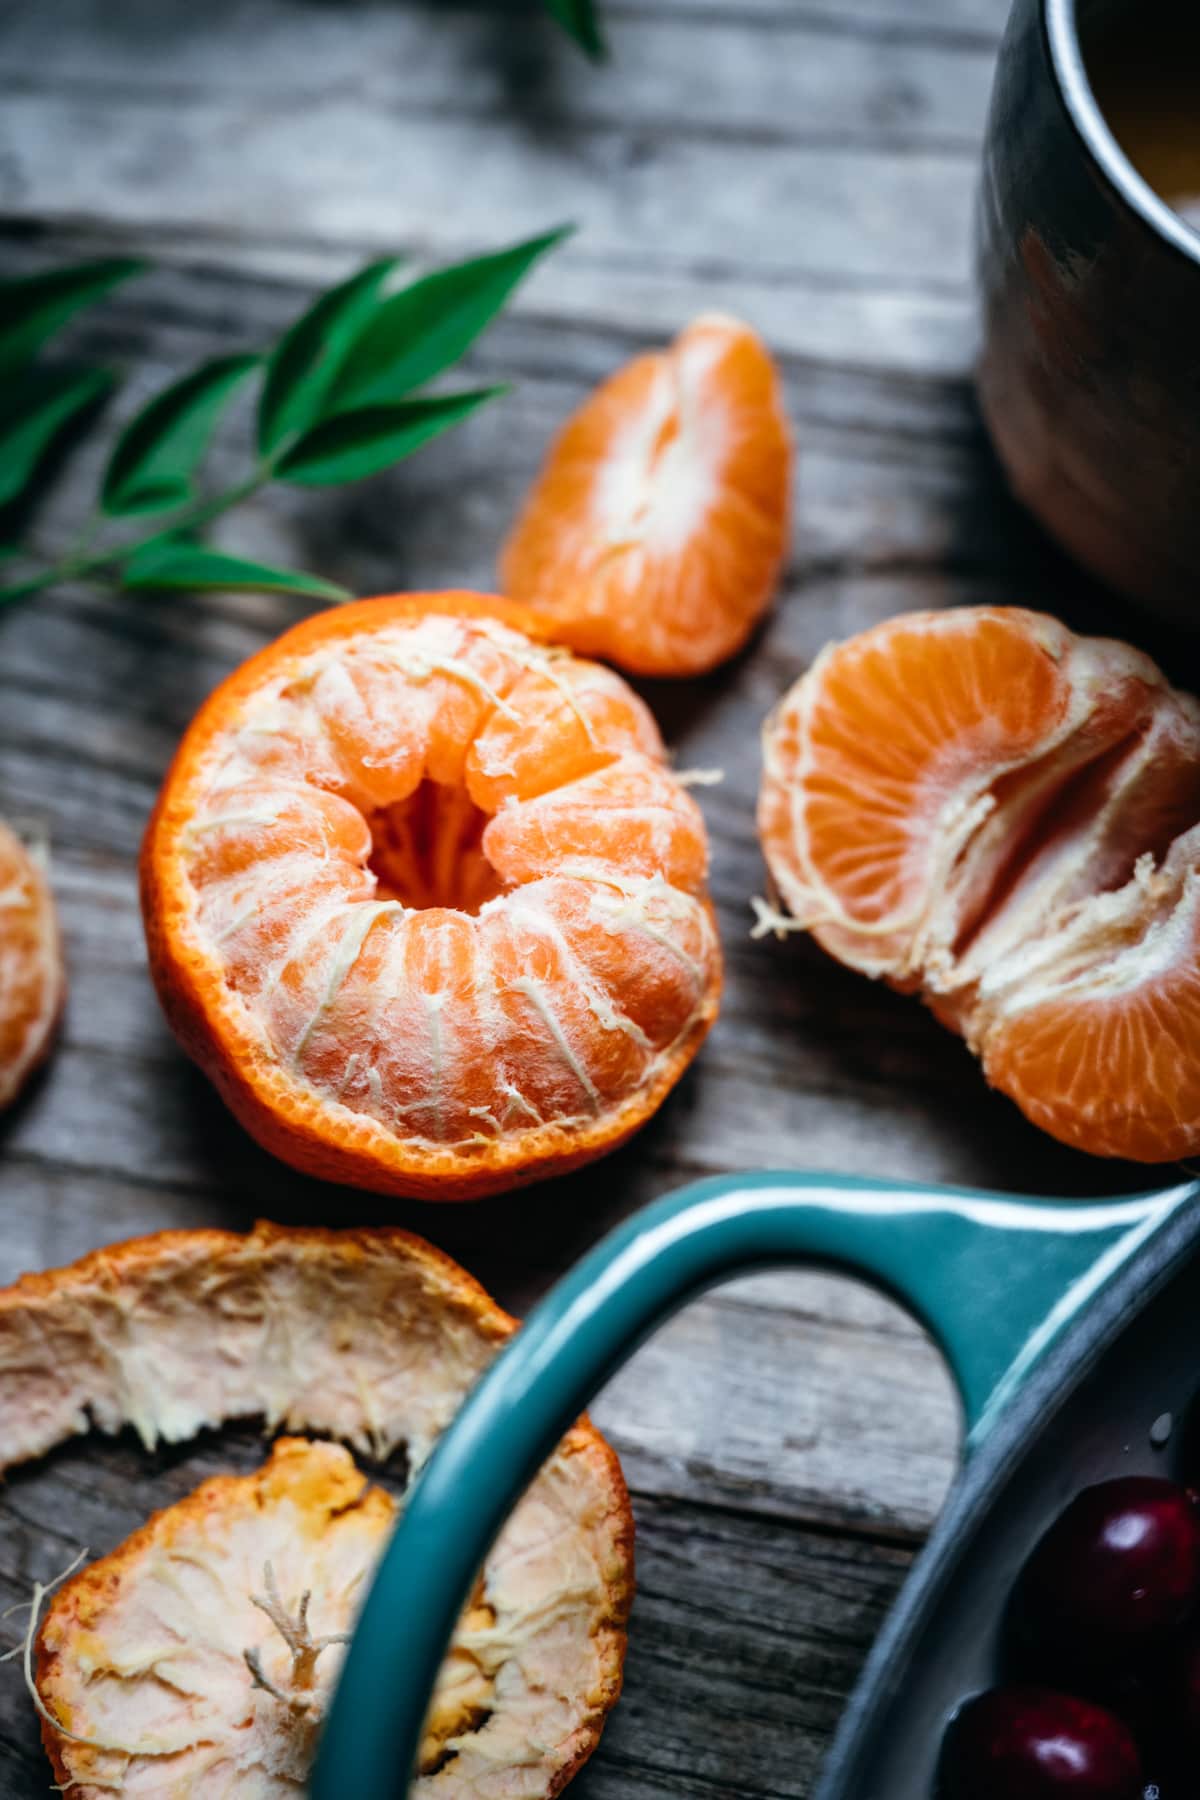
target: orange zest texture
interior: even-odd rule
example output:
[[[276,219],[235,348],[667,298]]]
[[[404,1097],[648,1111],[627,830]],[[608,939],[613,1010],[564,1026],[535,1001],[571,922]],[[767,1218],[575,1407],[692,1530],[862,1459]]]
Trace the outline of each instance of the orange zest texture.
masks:
[[[501,600],[457,593],[364,600],[311,618],[244,665],[208,700],[184,738],[149,825],[142,856],[143,909],[153,978],[176,1033],[261,1144],[306,1172],[380,1191],[450,1200],[474,1197],[567,1169],[618,1145],[652,1114],[694,1056],[717,1011],[721,957],[705,889],[707,842],[699,809],[672,775],[650,713],[617,675],[547,644],[539,619]]]
[[[746,325],[716,314],[698,319],[664,352],[639,356],[602,385],[569,420],[557,438],[502,554],[501,585],[514,597],[544,613],[559,640],[641,675],[682,676],[709,671],[740,648],[770,604],[788,545],[792,448],[776,369],[763,343]]]
[[[921,994],[944,1022],[965,1036],[991,1082],[1055,1138],[1092,1153],[1156,1162],[1193,1154],[1200,1137],[1200,705],[1171,688],[1150,659],[1120,642],[1076,636],[1052,618],[1015,607],[902,615],[828,650],[787,694],[765,727],[759,829],[772,880],[792,919],[847,965]]]
[[[57,917],[49,886],[41,868],[12,830],[0,820],[0,1109],[10,1104],[48,1052],[65,994],[65,979]]]

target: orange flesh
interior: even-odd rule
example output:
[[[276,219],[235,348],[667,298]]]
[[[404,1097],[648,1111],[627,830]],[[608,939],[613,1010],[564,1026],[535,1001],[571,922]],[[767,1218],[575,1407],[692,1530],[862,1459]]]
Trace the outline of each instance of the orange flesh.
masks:
[[[652,1112],[694,1054],[716,1011],[720,960],[704,889],[707,848],[699,810],[670,774],[651,715],[617,676],[524,635],[528,617],[500,602],[455,594],[363,602],[307,622],[236,674],[201,711],[166,782],[143,852],[144,902],[153,973],[176,1030],[258,1138],[302,1168],[383,1190],[465,1198],[571,1165],[620,1141]]]
[[[559,640],[643,675],[688,675],[711,669],[737,651],[770,603],[787,546],[792,451],[776,373],[764,345],[734,319],[698,319],[666,352],[638,357],[600,387],[569,420],[556,441],[502,555],[501,578],[506,591],[545,614]]]
[[[988,1078],[1047,1130],[1082,1149],[1145,1160],[1170,1160],[1200,1146],[1200,1038],[1192,915],[1200,837],[1190,831],[1200,817],[1200,707],[1171,689],[1150,661],[1122,643],[1076,637],[1051,618],[1014,608],[982,608],[898,618],[828,651],[786,697],[766,728],[759,826],[771,874],[789,911],[841,961],[915,990],[978,1051]]]
[[[48,1050],[64,997],[64,976],[58,927],[52,897],[43,872],[17,836],[0,820],[0,1109],[12,1102]]]

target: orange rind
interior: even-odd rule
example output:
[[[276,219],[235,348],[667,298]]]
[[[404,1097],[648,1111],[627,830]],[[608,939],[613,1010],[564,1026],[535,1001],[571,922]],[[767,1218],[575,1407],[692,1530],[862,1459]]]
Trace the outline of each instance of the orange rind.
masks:
[[[303,1171],[380,1191],[436,1199],[467,1199],[563,1171],[619,1145],[655,1111],[695,1055],[718,1010],[721,956],[704,885],[708,849],[700,810],[671,773],[651,714],[617,674],[548,644],[541,620],[504,600],[455,593],[366,600],[311,618],[244,665],[209,699],[188,732],[163,787],[142,850],[142,895],[151,971],[173,1029],[257,1141]]]
[[[146,1444],[177,1442],[232,1419],[262,1417],[267,1427],[334,1438],[380,1461],[404,1452],[411,1479],[479,1375],[517,1326],[462,1269],[420,1240],[396,1230],[328,1232],[259,1226],[252,1234],[171,1231],[98,1251],[69,1267],[25,1278],[0,1294],[0,1439],[6,1468],[94,1425],[110,1433],[132,1423]],[[141,1800],[301,1793],[343,1649],[396,1512],[391,1497],[368,1483],[341,1446],[282,1439],[257,1474],[212,1479],[55,1593],[36,1645],[34,1672],[46,1743],[58,1778],[83,1800],[119,1793]],[[551,1800],[592,1752],[620,1688],[633,1575],[633,1520],[617,1457],[584,1417],[545,1464],[490,1552],[444,1665],[427,1724],[415,1794],[472,1800],[497,1791]]]

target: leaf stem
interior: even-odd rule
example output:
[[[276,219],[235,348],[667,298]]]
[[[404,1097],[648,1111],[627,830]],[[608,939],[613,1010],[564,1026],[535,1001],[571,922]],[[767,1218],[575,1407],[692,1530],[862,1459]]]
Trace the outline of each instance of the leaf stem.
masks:
[[[75,539],[72,549],[60,559],[25,579],[9,586],[0,587],[0,606],[30,597],[65,580],[88,580],[121,563],[148,542],[166,534],[200,529],[252,496],[272,480],[272,467],[264,462],[242,481],[219,493],[195,502],[178,513],[166,524],[160,523],[144,537],[92,551],[87,550],[100,521],[94,517]]]

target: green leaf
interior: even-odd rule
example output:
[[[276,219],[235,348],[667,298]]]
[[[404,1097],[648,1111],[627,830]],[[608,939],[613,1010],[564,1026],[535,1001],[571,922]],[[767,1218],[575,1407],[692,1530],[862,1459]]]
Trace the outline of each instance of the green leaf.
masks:
[[[33,481],[42,460],[61,433],[74,421],[105,398],[114,384],[114,377],[105,370],[61,370],[32,371],[5,395],[5,412],[0,421],[0,508],[12,504]]]
[[[302,433],[320,421],[329,387],[366,319],[375,308],[381,288],[400,263],[399,257],[373,262],[350,279],[324,294],[289,329],[271,356],[258,412],[258,445],[261,455],[270,456],[288,439]]]
[[[496,253],[435,271],[380,304],[355,341],[335,381],[326,411],[331,415],[352,409],[392,404],[456,362],[497,313],[532,266],[571,231],[568,226]]]
[[[544,0],[547,9],[593,60],[602,60],[608,52],[597,21],[593,0]]]
[[[287,452],[276,466],[277,478],[303,486],[342,485],[373,475],[399,461],[436,436],[458,424],[489,400],[509,390],[502,385],[489,388],[402,402],[392,406],[375,406],[341,414],[315,427]]]
[[[104,259],[72,265],[62,269],[0,283],[0,374],[9,374],[30,361],[42,344],[74,315],[144,269],[144,263],[129,259]]]
[[[7,587],[0,587],[0,606],[15,602],[31,594],[41,591],[46,584],[37,578]]]
[[[265,565],[165,534],[140,546],[123,565],[120,585],[129,590],[166,589],[209,590],[213,589],[289,593],[336,602],[351,598],[348,590],[315,576]]]
[[[224,407],[234,390],[263,360],[252,353],[216,357],[154,397],[125,427],[108,462],[101,490],[101,510],[111,517],[123,517],[166,510],[183,504],[193,497],[195,479]]]

